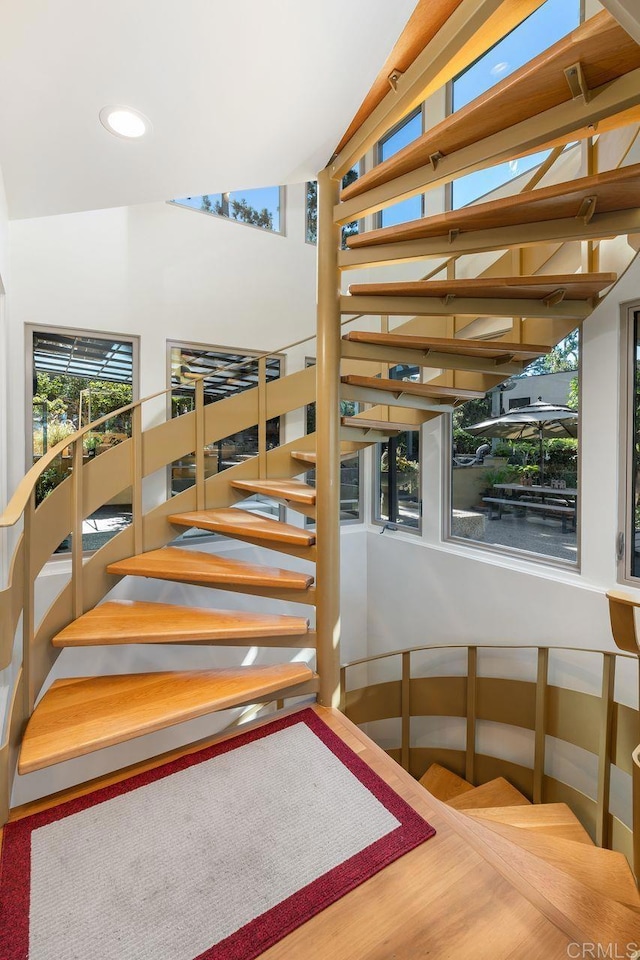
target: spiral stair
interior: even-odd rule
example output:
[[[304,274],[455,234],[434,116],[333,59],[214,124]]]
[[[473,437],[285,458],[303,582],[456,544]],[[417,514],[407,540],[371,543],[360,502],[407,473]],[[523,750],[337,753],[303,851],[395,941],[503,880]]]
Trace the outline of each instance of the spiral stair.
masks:
[[[437,260],[429,279],[354,284],[337,298],[330,287],[319,310],[332,318],[334,347],[343,318],[381,318],[380,331],[351,329],[339,340],[334,363],[311,369],[288,376],[143,431],[136,413],[132,438],[78,470],[35,510],[30,475],[2,520],[8,526],[24,515],[24,528],[0,610],[11,640],[0,650],[5,660],[21,615],[28,654],[15,690],[9,737],[0,750],[5,787],[10,783],[16,752],[21,776],[207,714],[267,701],[316,696],[324,674],[319,625],[305,616],[111,599],[109,593],[123,577],[194,585],[254,597],[305,605],[311,615],[328,588],[327,578],[310,571],[324,549],[321,516],[328,508],[321,477],[338,476],[340,458],[446,413],[525,368],[583,322],[617,281],[619,269],[598,269],[606,241],[640,232],[640,164],[627,164],[624,140],[610,168],[555,184],[531,180],[521,193],[392,227],[370,229],[350,238],[344,251],[335,242],[338,226],[484,165],[599,135],[604,158],[606,139],[640,124],[640,48],[605,11],[341,192],[338,182],[355,148],[344,148],[321,178],[320,244],[330,246],[320,270],[321,288],[342,271]],[[565,804],[535,804],[502,779],[476,786],[439,767],[431,767],[418,785],[338,715],[327,712],[347,742],[357,742],[364,756],[437,824],[438,837],[372,880],[309,924],[304,949],[296,932],[268,955],[327,956],[328,913],[343,918],[346,932],[330,955],[365,958],[427,956],[417,945],[421,935],[435,945],[429,956],[530,957],[544,959],[566,956],[571,943],[640,943],[640,903],[633,874],[621,853],[597,848]],[[339,397],[367,407],[338,421],[337,404],[330,407],[338,429],[300,437],[206,479],[200,467],[194,487],[142,513],[142,480],[183,455],[254,424],[312,403],[327,404],[320,383],[328,368]],[[99,505],[127,486],[133,487],[134,524],[84,562],[79,543],[73,549],[73,578],[36,627],[33,621],[33,581],[59,542]],[[62,648],[201,644],[211,648],[211,668],[46,680]],[[285,556],[275,564],[231,559],[221,552],[186,548],[176,537],[194,528]],[[278,663],[216,668],[215,646],[282,648]],[[256,492],[297,515],[296,523],[278,521],[237,507]],[[431,377],[418,384],[388,378],[391,365],[415,363]],[[459,257],[495,253],[474,278],[455,276]],[[424,884],[437,863],[441,904],[425,914]],[[387,951],[383,920],[407,923],[397,953]],[[317,649],[317,669],[290,657],[291,649]],[[371,907],[391,883],[388,908]],[[372,924],[382,939],[357,939]],[[447,868],[442,858],[447,845],[457,854]],[[81,450],[82,434],[66,440]]]

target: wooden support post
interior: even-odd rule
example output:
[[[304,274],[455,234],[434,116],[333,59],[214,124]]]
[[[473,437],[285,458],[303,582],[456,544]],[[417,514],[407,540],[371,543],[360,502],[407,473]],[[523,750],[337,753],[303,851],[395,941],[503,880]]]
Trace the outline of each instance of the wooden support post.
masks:
[[[143,508],[142,497],[142,408],[139,404],[132,410],[132,462],[131,466],[132,484],[132,502],[134,545],[135,555],[144,552]]]
[[[22,632],[23,636],[22,664],[23,678],[24,712],[26,717],[31,716],[35,703],[35,694],[32,674],[31,653],[35,632],[34,591],[34,582],[32,558],[32,541],[34,533],[35,494],[33,490],[24,509],[23,541],[24,545],[23,554],[24,559]]]
[[[196,381],[195,388],[195,473],[196,495],[196,510],[205,510],[205,456],[204,449],[205,435],[204,412],[204,380],[201,378]]]
[[[543,803],[543,793],[546,743],[546,712],[549,654],[548,648],[539,648],[538,652],[535,709],[535,729],[533,787],[533,803]]]
[[[266,431],[267,427],[266,423],[267,413],[266,393],[267,379],[267,358],[263,356],[259,358],[258,363],[258,461],[259,479],[267,479],[267,435]]]
[[[610,823],[609,806],[613,717],[616,655],[605,653],[603,658],[602,690],[601,695],[599,737],[598,772],[596,819],[596,844],[601,847],[610,848]]]
[[[409,771],[410,747],[411,713],[410,706],[411,655],[410,651],[404,651],[402,655],[401,703],[402,717],[401,758],[401,765],[405,770]]]
[[[476,724],[476,714],[477,692],[476,686],[477,676],[477,647],[468,647],[466,715],[467,724],[466,739],[466,752],[465,779],[471,783],[475,783]]]
[[[340,701],[339,641],[340,633],[340,409],[340,356],[341,334],[339,301],[340,283],[337,261],[340,242],[340,228],[334,223],[333,208],[338,201],[340,182],[332,179],[326,169],[318,175],[318,300],[317,323],[317,392],[316,415],[317,458],[316,477],[318,511],[317,524],[317,658],[319,681],[318,702],[324,706],[337,707]]]
[[[83,488],[84,484],[83,463],[83,441],[81,437],[75,441],[73,447],[72,504],[72,590],[73,613],[75,620],[84,614],[83,599],[83,549],[82,534],[83,512]]]

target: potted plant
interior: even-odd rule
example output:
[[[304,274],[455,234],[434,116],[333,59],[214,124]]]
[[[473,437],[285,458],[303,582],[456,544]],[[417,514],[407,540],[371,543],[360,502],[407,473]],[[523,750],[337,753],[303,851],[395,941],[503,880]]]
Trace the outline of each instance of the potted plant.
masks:
[[[89,457],[95,457],[97,448],[100,444],[100,437],[90,434],[85,437],[83,443],[84,447]]]

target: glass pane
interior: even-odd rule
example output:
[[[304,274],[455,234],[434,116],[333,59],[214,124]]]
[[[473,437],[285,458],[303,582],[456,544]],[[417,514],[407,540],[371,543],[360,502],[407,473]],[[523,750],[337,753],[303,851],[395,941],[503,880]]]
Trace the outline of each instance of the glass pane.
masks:
[[[457,111],[475,99],[552,45],[580,24],[580,0],[548,0],[544,4],[483,56],[453,80],[453,111]],[[529,156],[512,160],[461,178],[452,183],[452,206],[455,210],[474,201],[540,164],[548,155],[550,151],[541,151]]]
[[[201,195],[173,200],[177,204],[219,216],[226,217],[273,232],[280,232],[280,187],[274,186],[223,193]]]
[[[34,464],[50,449],[82,427],[133,401],[133,342],[78,334],[63,334],[52,331],[33,332],[32,456]],[[131,492],[128,487],[83,521],[83,549],[89,551],[97,549],[131,522]],[[127,413],[109,419],[84,437],[84,463],[131,436],[131,414]],[[72,472],[72,448],[67,446],[43,472],[36,486],[36,506]],[[61,543],[56,553],[70,549],[70,538]]]
[[[171,380],[171,412],[172,418],[195,410],[195,389],[191,376],[204,376],[204,401],[206,405],[256,387],[258,383],[258,358],[203,347],[175,344],[170,346]],[[208,444],[205,448],[205,479],[229,467],[258,454],[258,425],[255,424],[235,434]],[[174,496],[195,483],[195,453],[191,452],[171,465],[171,491]],[[280,443],[280,417],[267,421],[267,449],[272,449]],[[267,383],[280,377],[281,362],[279,358],[268,358],[266,364]]]
[[[391,523],[414,528],[420,528],[421,506],[420,492],[421,488],[420,463],[420,430],[410,430],[390,438],[387,443],[378,444],[378,505],[377,518]],[[418,381],[420,377],[420,370],[416,365],[396,365],[389,372],[390,379]]]
[[[471,400],[457,408],[453,415],[452,460],[452,503],[451,532],[453,536],[514,550],[522,550],[572,563],[577,562],[578,483],[578,459],[577,420],[579,393],[579,334],[577,329],[545,356],[533,362],[521,376],[512,378],[489,391],[483,399]]]
[[[305,207],[306,243],[317,244],[317,206],[318,201],[317,186],[317,181],[306,182],[306,202]],[[347,249],[347,238],[359,232],[359,221],[352,221],[343,226],[341,232],[341,243],[342,249]],[[349,185],[358,179],[359,173],[358,168],[354,167],[343,176],[342,183],[343,188]]]
[[[419,110],[405,120],[395,131],[379,142],[379,162],[385,161],[417,138],[422,134],[422,114]],[[380,212],[380,226],[384,227],[417,219],[422,216],[422,196],[418,195],[402,201],[385,209]]]
[[[340,517],[341,521],[360,519],[360,454],[356,453],[353,457],[341,461],[340,468]],[[305,434],[314,433],[316,428],[316,406],[315,402],[306,406],[305,419]],[[361,405],[355,402],[342,400],[340,404],[341,416],[350,416],[360,411]],[[306,472],[305,479],[307,483],[315,486],[315,470],[312,469]],[[315,360],[307,359],[307,366],[315,365]],[[313,525],[314,521],[308,518],[307,525]]]
[[[453,110],[457,111],[551,46],[580,24],[580,0],[548,0],[543,5],[462,73],[453,79]]]
[[[636,313],[634,319],[635,369],[633,392],[633,411],[632,488],[633,508],[630,512],[631,516],[631,527],[630,534],[633,547],[631,555],[631,576],[640,577],[640,313]]]

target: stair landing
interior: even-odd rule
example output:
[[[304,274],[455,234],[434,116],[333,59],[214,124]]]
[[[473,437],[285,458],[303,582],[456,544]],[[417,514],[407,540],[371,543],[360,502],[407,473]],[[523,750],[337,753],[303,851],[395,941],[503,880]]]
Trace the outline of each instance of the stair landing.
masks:
[[[536,861],[544,889],[526,883],[509,862],[475,834],[473,821],[436,800],[339,712],[313,706],[315,712],[347,746],[356,751],[361,760],[436,828],[436,836],[389,866],[268,949],[265,959],[344,960],[416,960],[423,955],[431,960],[471,957],[481,960],[566,960],[570,944],[589,942],[605,944],[638,942],[638,913],[568,879],[570,897],[555,896],[559,872],[541,860]],[[228,739],[229,732],[204,744],[193,745],[104,778],[90,785],[93,790],[204,747],[214,740]],[[46,808],[48,802],[41,800],[12,812],[12,820]],[[57,803],[88,792],[86,783],[55,797]]]

